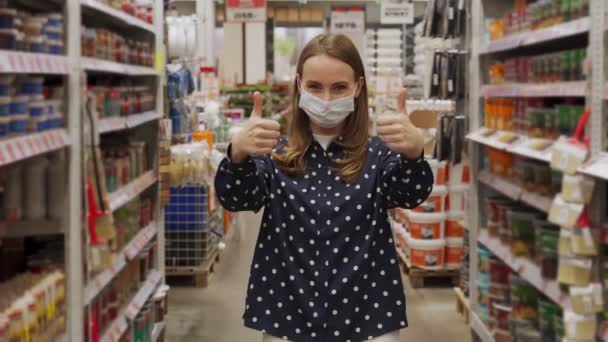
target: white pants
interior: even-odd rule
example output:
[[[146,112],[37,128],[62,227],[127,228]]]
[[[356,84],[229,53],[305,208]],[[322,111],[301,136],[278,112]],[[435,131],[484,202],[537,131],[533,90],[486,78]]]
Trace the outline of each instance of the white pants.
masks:
[[[398,330],[393,332],[392,332],[367,341],[376,342],[399,342],[399,335],[400,331]],[[264,333],[263,338],[263,342],[283,342],[284,340]]]

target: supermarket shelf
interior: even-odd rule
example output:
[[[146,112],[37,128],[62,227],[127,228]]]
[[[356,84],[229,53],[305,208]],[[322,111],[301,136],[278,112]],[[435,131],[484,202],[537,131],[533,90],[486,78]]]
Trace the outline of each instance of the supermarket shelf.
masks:
[[[54,55],[37,53],[19,52],[14,51],[0,50],[0,73],[22,73],[45,74],[50,74],[67,75],[70,71],[70,65],[67,57],[60,55]]]
[[[551,97],[586,97],[586,92],[587,82],[583,81],[574,81],[570,82],[562,82],[542,84],[524,83],[513,83],[494,85],[485,85],[481,87],[481,91],[480,93],[482,97],[515,97],[528,98]]]
[[[125,186],[114,192],[109,195],[110,211],[114,211],[134,199],[141,193],[157,182],[157,177],[154,170],[152,170],[145,173]]]
[[[85,289],[85,297],[84,302],[85,306],[90,304],[91,302],[110,281],[126,266],[127,260],[132,260],[157,233],[157,228],[155,223],[153,222],[141,230],[118,255],[112,267],[100,273],[92,279]]]
[[[567,310],[570,306],[570,300],[568,295],[562,292],[557,281],[543,279],[541,275],[541,268],[529,259],[521,257],[516,257],[512,255],[509,247],[502,244],[499,239],[489,237],[486,229],[482,229],[479,233],[479,241],[493,253],[510,267],[514,271],[553,301]]]
[[[62,234],[64,233],[63,227],[59,221],[37,220],[35,221],[25,221],[7,224],[5,223],[0,224],[0,236],[11,238],[33,236],[38,236]]]
[[[479,175],[478,179],[484,184],[491,187],[497,191],[516,201],[520,201],[532,207],[544,212],[549,212],[553,200],[552,198],[527,191],[518,185],[511,182],[503,178],[494,175],[486,170],[482,170]]]
[[[583,18],[556,25],[538,30],[520,33],[490,42],[487,46],[481,49],[480,54],[487,54],[510,50],[522,47],[548,42],[554,40],[565,38],[584,33],[589,31],[590,27],[590,19],[587,17]]]
[[[82,68],[88,71],[94,71],[112,73],[128,75],[133,76],[155,76],[159,74],[154,68],[136,65],[124,64],[100,59],[85,57],[81,57],[81,64]]]
[[[488,330],[487,326],[483,323],[475,312],[471,309],[470,315],[471,327],[475,332],[482,342],[494,342],[495,340],[492,333]]]
[[[154,342],[158,341],[162,332],[165,328],[166,324],[164,322],[160,322],[155,324],[153,329],[151,342]]]
[[[68,342],[67,336],[65,332],[55,338],[54,341],[55,342]]]
[[[154,270],[148,276],[146,281],[124,310],[119,315],[110,326],[101,338],[100,342],[118,342],[127,329],[128,327],[127,319],[133,320],[146,301],[151,295],[160,282],[162,278],[161,274],[158,271]]]
[[[112,132],[122,130],[127,128],[126,117],[111,117],[109,118],[100,119],[98,125],[98,129],[100,134]]]
[[[39,155],[57,150],[69,145],[70,140],[66,130],[62,129],[57,129],[50,131],[26,135],[0,141],[0,166],[6,165]]]
[[[480,173],[478,178],[480,182],[486,185],[491,187],[497,191],[516,201],[520,199],[523,189],[517,185],[510,182],[500,177],[495,176],[486,170],[482,170]]]
[[[80,2],[82,6],[84,6],[106,15],[122,21],[127,24],[133,26],[146,30],[152,33],[156,32],[153,25],[141,20],[122,11],[113,8],[97,0],[81,0]]]
[[[151,111],[138,114],[133,114],[128,116],[120,117],[112,117],[99,120],[99,133],[102,134],[136,127],[149,122],[160,119],[163,115],[160,113],[155,111]]]
[[[126,318],[130,320],[134,320],[137,315],[141,310],[146,301],[147,301],[154,292],[162,279],[162,275],[158,271],[154,270],[149,274],[145,283],[132,300],[128,306],[125,312]]]
[[[549,146],[541,151],[531,147],[540,142],[545,142],[548,140],[537,138],[528,138],[527,136],[519,135],[514,133],[498,131],[492,134],[486,127],[467,135],[467,139],[468,139],[486,146],[512,153],[525,157],[545,162],[551,162],[552,148]],[[510,144],[504,143],[501,139],[507,135],[512,135],[518,137]]]
[[[608,153],[605,152],[600,153],[579,169],[579,172],[585,175],[601,179],[608,181]]]

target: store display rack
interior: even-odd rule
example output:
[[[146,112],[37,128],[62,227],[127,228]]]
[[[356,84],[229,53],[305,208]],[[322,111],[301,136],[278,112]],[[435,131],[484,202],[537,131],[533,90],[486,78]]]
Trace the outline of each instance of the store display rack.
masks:
[[[488,329],[485,324],[481,321],[477,314],[472,310],[470,314],[470,323],[473,330],[481,340],[483,342],[494,342],[495,340],[493,335]]]
[[[480,182],[490,187],[504,195],[516,201],[520,201],[530,206],[546,213],[548,213],[554,198],[552,198],[527,191],[520,186],[506,179],[496,176],[485,170],[480,172],[478,178]]]
[[[509,247],[500,242],[498,239],[490,237],[486,230],[481,230],[479,236],[479,241],[495,255],[506,263],[510,268],[535,287],[542,293],[559,305],[566,309],[570,307],[570,300],[568,295],[562,292],[559,285],[556,281],[543,279],[541,275],[542,273],[539,266],[532,261],[526,258],[522,258],[513,256]]]
[[[485,85],[481,87],[481,96],[486,97],[509,97],[532,98],[567,97],[585,97],[587,82],[573,81],[571,82],[559,82],[548,84],[511,83],[496,85]]]
[[[109,132],[130,134],[132,128],[142,129],[142,136],[153,137],[157,136],[158,125],[146,124],[158,121],[163,115],[163,95],[164,68],[154,68],[81,57],[82,49],[81,38],[83,25],[92,19],[106,27],[118,27],[122,30],[129,31],[135,36],[144,35],[154,42],[154,66],[164,65],[163,53],[155,53],[164,49],[163,1],[152,1],[153,25],[97,0],[86,0],[74,1],[58,0],[37,4],[33,7],[49,8],[49,11],[62,12],[65,30],[64,39],[65,55],[55,55],[10,51],[1,51],[0,56],[0,75],[22,74],[63,76],[65,92],[65,128],[0,140],[0,167],[22,162],[32,157],[67,149],[65,187],[61,191],[66,194],[65,219],[56,222],[50,221],[20,222],[0,225],[0,238],[64,234],[65,244],[66,304],[66,331],[58,341],[86,341],[83,320],[87,315],[87,306],[130,260],[134,259],[149,240],[158,239],[157,259],[154,268],[131,301],[121,312],[112,326],[103,333],[102,341],[118,341],[128,327],[128,320],[132,320],[155,290],[164,280],[164,226],[158,200],[153,211],[155,220],[141,230],[118,254],[112,266],[89,279],[83,268],[87,261],[87,248],[82,248],[83,242],[87,241],[83,224],[83,195],[84,191],[83,182],[84,149],[88,132],[83,132],[83,127],[87,127],[86,116],[83,112],[86,74],[108,74],[135,77],[145,76],[145,81],[153,85],[156,102],[152,111],[111,120],[99,120],[99,134]],[[110,195],[110,209],[114,210],[124,205],[148,189],[152,189],[158,178],[158,166],[154,164],[152,169]],[[156,164],[158,159],[158,146],[153,146],[147,157]],[[155,326],[153,340],[158,339],[165,326],[161,322]],[[30,2],[15,1],[9,4],[16,6],[29,6]]]
[[[121,340],[128,327],[127,319],[132,321],[142,308],[147,300],[157,288],[163,276],[157,271],[151,271],[143,285],[125,308],[123,308],[118,316],[111,324],[101,339],[102,342],[117,342]]]
[[[55,130],[21,136],[0,141],[0,166],[3,166],[21,161],[39,155],[58,150],[65,147],[70,146],[70,138],[66,130],[62,129]]]
[[[590,19],[587,17],[571,21],[535,31],[516,34],[490,42],[480,50],[479,54],[488,54],[511,50],[522,47],[530,46],[580,34],[588,33],[590,26]]]
[[[485,247],[541,293],[566,310],[571,307],[569,296],[564,293],[556,281],[543,279],[538,265],[528,259],[513,256],[510,247],[499,240],[489,236],[482,223],[484,198],[488,193],[486,189],[490,188],[529,207],[547,212],[553,199],[528,192],[510,180],[498,177],[483,169],[483,157],[487,147],[547,163],[551,161],[553,145],[539,151],[531,146],[539,146],[538,140],[510,132],[490,131],[483,124],[484,113],[483,100],[488,97],[567,99],[578,102],[584,99],[592,115],[585,131],[589,137],[590,155],[588,162],[578,169],[578,173],[592,177],[596,180],[595,196],[588,208],[590,219],[596,226],[606,224],[606,186],[608,163],[608,138],[606,134],[608,116],[605,110],[605,101],[608,97],[606,78],[606,51],[607,5],[605,0],[590,0],[588,5],[591,10],[588,16],[541,29],[506,36],[488,43],[482,42],[487,30],[487,20],[504,17],[506,10],[513,10],[516,2],[497,0],[471,0],[472,29],[467,42],[471,55],[469,70],[470,75],[469,130],[468,138],[472,165],[472,179],[479,180],[471,184],[469,196],[472,201],[467,213],[470,236],[470,279],[477,279],[479,262],[478,243]],[[502,57],[527,56],[534,46],[534,54],[547,53],[559,49],[557,44],[581,46],[582,41],[588,41],[587,57],[593,71],[586,76],[588,80],[538,84],[533,83],[523,84],[514,83],[484,84],[492,60]],[[483,342],[494,341],[494,337],[475,310],[478,305],[478,289],[475,281],[470,281],[471,328]],[[574,41],[574,36],[584,38]]]
[[[7,51],[3,51],[0,55],[0,73],[12,73],[16,74],[27,73],[33,73],[47,75],[57,74],[58,75],[67,75],[70,71],[70,64],[68,58],[64,56],[23,52]]]
[[[94,277],[90,282],[85,289],[85,297],[84,304],[86,305],[90,304],[91,300],[97,296],[100,292],[126,265],[127,260],[131,260],[137,256],[144,246],[156,236],[157,232],[156,223],[152,223],[141,230],[118,255],[111,268],[105,270]]]
[[[132,26],[145,30],[152,33],[157,33],[155,26],[135,17],[113,8],[108,5],[101,2],[97,0],[79,0],[83,7],[88,8],[95,11],[99,14],[101,14],[113,19],[121,21],[126,24]]]

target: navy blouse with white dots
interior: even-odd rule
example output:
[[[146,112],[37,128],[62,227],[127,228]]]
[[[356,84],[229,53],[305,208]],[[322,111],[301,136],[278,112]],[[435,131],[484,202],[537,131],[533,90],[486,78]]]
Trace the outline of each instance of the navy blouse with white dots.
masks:
[[[283,173],[270,156],[250,158],[238,164],[226,159],[222,161],[214,182],[221,205],[230,211],[257,210],[265,208],[250,275],[244,320],[246,326],[280,338],[296,341],[361,341],[380,336],[407,326],[404,291],[386,209],[397,207],[412,208],[425,201],[432,190],[433,176],[428,163],[422,158],[410,160],[392,151],[378,138],[370,138],[364,168],[356,183],[346,184],[337,177],[335,160],[344,154],[339,139],[325,150],[316,141],[306,155],[309,171],[301,176],[290,176]]]

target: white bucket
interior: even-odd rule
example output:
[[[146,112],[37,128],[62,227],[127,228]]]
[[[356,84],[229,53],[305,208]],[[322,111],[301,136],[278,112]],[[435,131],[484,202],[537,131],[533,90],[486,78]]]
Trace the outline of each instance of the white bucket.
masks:
[[[446,213],[419,213],[411,211],[406,211],[406,219],[408,226],[408,231],[413,239],[433,240],[445,238],[444,237]]]
[[[409,243],[411,264],[418,267],[426,269],[442,269],[444,266],[445,240],[441,239],[435,240],[422,240],[410,238]]]
[[[462,238],[446,238],[445,257],[446,268],[459,268],[461,265],[463,256],[464,246],[463,248],[464,243]]]
[[[445,226],[445,234],[446,238],[462,238],[464,235],[464,227],[459,223],[464,219],[465,215],[465,211],[448,211]]]
[[[469,188],[468,185],[456,185],[454,186],[449,186],[448,189],[447,202],[446,200],[447,206],[447,210],[454,211],[466,211],[466,201],[468,196],[468,192]]]

